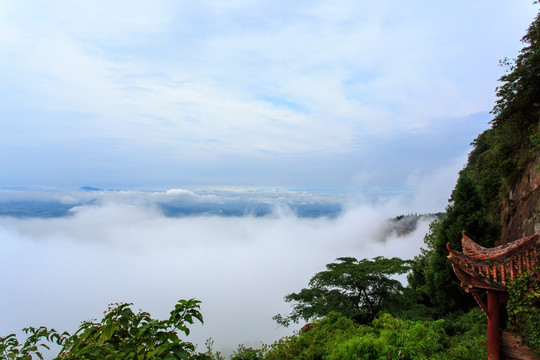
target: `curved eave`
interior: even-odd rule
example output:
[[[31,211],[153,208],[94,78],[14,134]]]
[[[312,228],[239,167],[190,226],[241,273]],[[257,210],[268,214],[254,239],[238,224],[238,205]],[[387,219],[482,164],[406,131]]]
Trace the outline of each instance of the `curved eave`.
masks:
[[[479,289],[506,292],[506,285],[501,280],[497,280],[497,275],[493,276],[493,272],[484,265],[477,261],[471,263],[467,262],[466,255],[452,250],[448,257],[452,264],[453,270],[460,281],[463,288],[468,292],[473,289]]]
[[[461,242],[462,244],[463,253],[473,258],[487,260],[495,260],[500,257],[511,257],[530,248],[539,247],[540,243],[540,234],[535,234],[528,237],[522,238],[507,244],[491,248],[485,248],[475,242],[466,235],[463,229]]]
[[[510,244],[493,248],[484,248],[474,242],[463,233],[462,243],[464,248],[464,253],[451,249],[449,244],[446,245],[449,252],[449,258],[452,264],[454,271],[466,289],[478,288],[482,289],[500,291],[506,291],[507,281],[511,280],[522,273],[530,271],[540,264],[540,251],[538,250],[540,243],[540,235],[536,234],[516,241]]]

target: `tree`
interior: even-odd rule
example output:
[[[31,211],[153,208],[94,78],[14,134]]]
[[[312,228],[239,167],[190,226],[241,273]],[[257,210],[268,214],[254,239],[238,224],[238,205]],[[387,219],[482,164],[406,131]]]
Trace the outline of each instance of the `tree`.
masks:
[[[412,267],[412,273],[409,277],[409,284],[429,299],[431,304],[438,309],[441,315],[458,310],[466,310],[472,306],[474,300],[462,290],[447,258],[449,254],[445,244],[449,243],[453,249],[461,249],[461,237],[462,230],[466,230],[470,237],[483,246],[491,246],[498,235],[497,227],[486,219],[484,202],[477,183],[474,178],[466,173],[462,172],[451,197],[445,216],[441,219],[431,224],[429,233],[424,237],[428,248],[415,258],[415,263]]]
[[[298,293],[293,293],[285,296],[285,301],[294,302],[293,311],[287,316],[277,315],[272,318],[281,325],[288,326],[291,321],[297,322],[301,319],[308,321],[313,318],[325,316],[332,312],[337,312],[360,323],[370,323],[385,306],[385,300],[402,291],[403,287],[399,281],[391,278],[392,275],[403,274],[409,271],[409,262],[398,258],[389,259],[382,257],[377,257],[372,260],[365,259],[359,260],[352,257],[340,257],[336,262],[326,265],[327,270],[320,272],[313,276],[309,282],[309,287],[303,289]]]
[[[491,130],[489,147],[486,151],[489,155],[488,166],[497,170],[503,178],[503,183],[512,183],[515,179],[520,177],[525,165],[540,152],[540,130],[539,126],[540,114],[540,12],[528,29],[522,41],[525,45],[515,61],[504,59],[501,63],[508,67],[508,72],[498,80],[503,84],[497,88],[498,100],[492,112],[495,116],[492,122],[493,126]],[[508,189],[501,186],[501,191],[504,198]],[[482,161],[478,164],[482,166]]]
[[[540,12],[528,28],[526,35],[521,40],[525,45],[514,62],[504,59],[501,63],[509,68],[509,72],[501,77],[500,81],[504,84],[497,88],[497,95],[499,98],[493,110],[495,117],[492,123],[496,126],[509,122],[515,122],[516,130],[520,130],[528,132],[528,126],[537,124],[540,111]]]
[[[131,304],[124,303],[111,305],[100,322],[90,321],[84,322],[72,336],[67,333],[60,334],[53,330],[48,330],[43,327],[36,329],[30,328],[26,332],[31,334],[23,344],[19,344],[14,334],[4,337],[0,337],[0,353],[7,359],[31,360],[33,355],[43,359],[38,346],[49,348],[42,341],[53,341],[62,347],[57,359],[128,359],[211,360],[209,356],[195,352],[195,347],[192,343],[181,340],[178,335],[178,330],[188,336],[190,331],[186,324],[192,324],[196,321],[203,322],[198,300],[189,300],[180,300],[170,314],[169,319],[159,320],[151,318],[149,313],[141,311],[135,313],[130,309]]]

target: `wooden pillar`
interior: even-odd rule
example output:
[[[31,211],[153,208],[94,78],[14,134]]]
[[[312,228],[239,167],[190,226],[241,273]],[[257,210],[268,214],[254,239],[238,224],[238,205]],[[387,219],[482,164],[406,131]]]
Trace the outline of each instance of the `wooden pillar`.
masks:
[[[500,360],[500,349],[499,326],[499,305],[498,296],[496,292],[492,291],[487,291],[488,313],[488,360]]]

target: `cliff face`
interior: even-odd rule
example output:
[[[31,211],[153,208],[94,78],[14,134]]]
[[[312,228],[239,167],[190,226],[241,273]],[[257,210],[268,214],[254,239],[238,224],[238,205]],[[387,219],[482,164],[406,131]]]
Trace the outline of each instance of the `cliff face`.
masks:
[[[505,244],[526,236],[536,233],[540,233],[540,155],[537,155],[535,159],[529,163],[519,180],[511,186],[508,198],[504,203],[502,209],[502,227],[501,238],[498,245]]]

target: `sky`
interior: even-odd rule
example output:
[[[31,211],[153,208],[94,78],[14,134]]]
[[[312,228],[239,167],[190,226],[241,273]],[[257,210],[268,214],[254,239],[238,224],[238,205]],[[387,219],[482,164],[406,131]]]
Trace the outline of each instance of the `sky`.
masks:
[[[198,185],[271,186],[319,188],[405,189],[410,178],[435,169],[468,153],[472,139],[489,126],[498,78],[505,72],[497,63],[505,57],[514,58],[522,46],[519,41],[538,10],[532,1],[360,1],[269,1],[247,0],[215,1],[4,1],[0,5],[0,187],[48,186],[67,187],[90,185],[101,187],[137,187]]]

